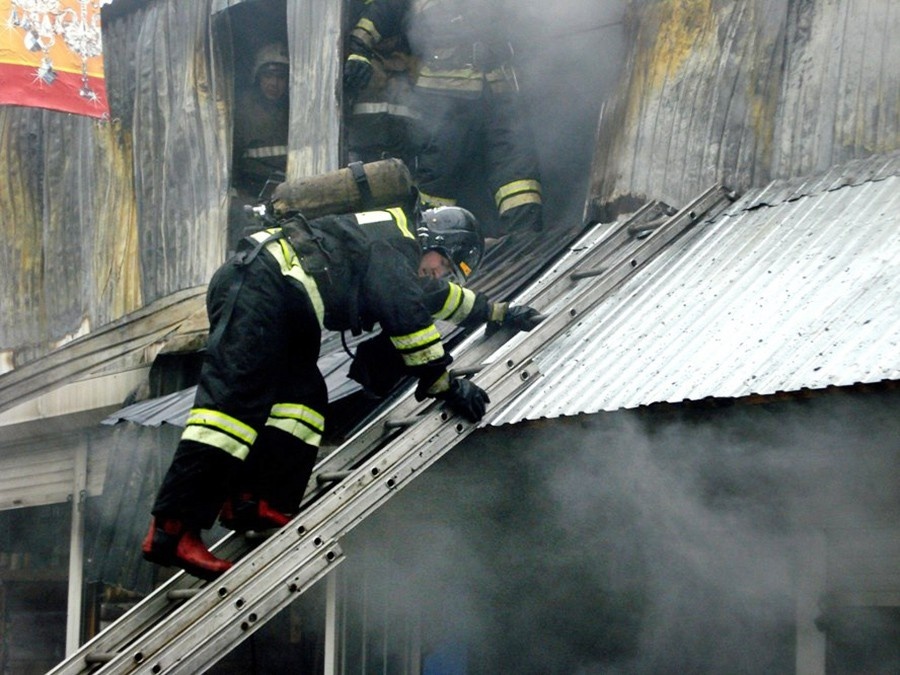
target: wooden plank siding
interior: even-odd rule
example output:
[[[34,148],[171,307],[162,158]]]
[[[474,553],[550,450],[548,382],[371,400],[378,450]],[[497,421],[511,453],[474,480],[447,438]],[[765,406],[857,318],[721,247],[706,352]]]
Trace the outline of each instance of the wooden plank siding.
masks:
[[[151,302],[183,288],[205,283],[224,257],[230,153],[230,120],[228,87],[221,84],[232,78],[225,65],[215,58],[215,47],[211,43],[210,0],[186,3],[169,0],[149,3],[140,12],[141,21],[126,21],[119,35],[117,22],[111,23],[109,44],[112,89],[124,79],[133,82],[134,193],[137,212],[141,282],[145,302]],[[133,59],[115,59],[117,51],[134,49]]]
[[[72,497],[75,471],[75,451],[82,445],[90,445],[86,434],[58,436],[38,449],[30,442],[19,448],[4,447],[0,457],[0,510],[28,507],[64,502]],[[89,454],[88,473],[88,496],[102,495],[110,447],[100,444]]]
[[[60,347],[110,326],[123,326],[141,309],[205,284],[225,257],[230,175],[235,58],[230,12],[214,11],[237,2],[149,0],[114,4],[104,9],[104,51],[111,120],[103,121],[30,108],[0,107],[0,227],[7,244],[0,255],[4,273],[0,278],[0,391],[13,387],[15,395],[1,397],[5,404],[21,399],[23,379],[10,373],[54,353]],[[340,133],[338,86],[341,64],[341,22],[344,3],[299,0],[288,3],[287,19],[292,63],[292,117],[288,174],[296,177],[338,168]],[[170,315],[159,318],[160,325],[181,320]],[[51,384],[43,374],[34,392]],[[145,346],[160,337],[155,333],[146,335]],[[140,336],[133,335],[136,350]]]
[[[147,306],[121,319],[55,350],[42,358],[27,364],[0,377],[0,413],[68,382],[93,374],[150,365],[168,337],[177,335],[183,325],[187,324],[190,331],[196,330],[198,323],[197,315],[204,312],[205,288],[201,286],[175,293]],[[209,327],[202,320],[199,325]]]
[[[341,81],[343,63],[342,22],[344,2],[313,0],[294,0],[287,3],[287,21],[291,68],[290,95],[291,123],[289,135],[288,180],[332,171],[339,168],[340,131],[341,117],[340,109]]]
[[[716,181],[741,191],[773,180],[823,170],[837,163],[900,149],[900,48],[895,36],[900,32],[900,9],[890,0],[843,0],[831,2],[790,2],[786,0],[649,0],[633,4],[629,27],[632,48],[617,92],[606,102],[600,124],[591,179],[590,217],[604,221],[650,198],[679,206]]]

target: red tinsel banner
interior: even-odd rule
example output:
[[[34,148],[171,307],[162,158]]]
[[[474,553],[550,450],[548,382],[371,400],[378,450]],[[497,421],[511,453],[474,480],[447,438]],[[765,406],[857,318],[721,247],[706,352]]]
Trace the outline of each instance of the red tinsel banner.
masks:
[[[100,8],[113,0],[0,0],[0,22],[5,25],[0,31],[0,104],[38,107],[107,119],[108,113],[103,64]]]

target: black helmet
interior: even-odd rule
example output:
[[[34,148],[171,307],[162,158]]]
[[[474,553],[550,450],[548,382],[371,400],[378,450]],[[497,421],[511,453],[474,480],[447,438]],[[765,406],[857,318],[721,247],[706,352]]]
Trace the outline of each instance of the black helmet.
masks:
[[[480,227],[474,215],[464,208],[453,206],[440,206],[423,211],[417,230],[417,237],[423,251],[436,250],[453,263],[455,280],[464,285],[469,276],[479,267],[484,251],[484,241]]]

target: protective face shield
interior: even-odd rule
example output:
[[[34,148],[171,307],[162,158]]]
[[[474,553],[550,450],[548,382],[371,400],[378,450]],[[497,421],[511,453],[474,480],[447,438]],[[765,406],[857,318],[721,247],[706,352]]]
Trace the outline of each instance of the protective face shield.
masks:
[[[480,264],[484,251],[484,241],[478,222],[471,212],[460,207],[450,206],[443,206],[426,210],[422,213],[420,223],[417,228],[417,237],[424,252],[433,250],[438,252],[450,261],[454,279],[458,284],[463,285]]]

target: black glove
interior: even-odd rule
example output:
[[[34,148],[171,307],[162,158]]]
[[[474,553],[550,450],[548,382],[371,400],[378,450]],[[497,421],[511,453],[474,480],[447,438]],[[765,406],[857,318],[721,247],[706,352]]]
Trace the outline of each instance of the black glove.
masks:
[[[353,97],[367,86],[373,74],[373,67],[371,61],[373,53],[363,42],[354,36],[349,39],[350,53],[344,65],[343,84],[348,96]]]
[[[451,379],[449,388],[434,397],[438,399],[445,401],[453,411],[472,422],[480,422],[486,411],[486,407],[490,400],[487,393],[468,379]]]
[[[515,331],[530,331],[547,317],[528,305],[511,306],[506,303],[494,303],[491,314],[491,318],[488,322],[485,331],[486,335],[490,336],[501,327],[508,328]]]
[[[502,326],[518,331],[530,331],[543,321],[546,317],[537,310],[529,306],[523,305],[518,306],[509,306],[506,311],[501,323]]]

